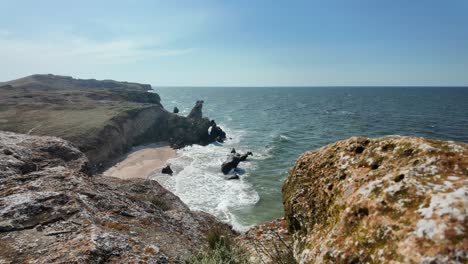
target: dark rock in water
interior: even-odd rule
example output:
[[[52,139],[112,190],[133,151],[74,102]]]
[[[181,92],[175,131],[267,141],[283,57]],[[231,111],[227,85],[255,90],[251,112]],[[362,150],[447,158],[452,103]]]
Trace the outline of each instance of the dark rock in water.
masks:
[[[173,172],[171,168],[170,169],[170,165],[167,165],[167,166],[163,168],[161,172],[164,174],[168,174],[172,176],[173,174]]]
[[[238,174],[234,174],[236,175],[233,175],[227,178],[227,180],[236,180],[240,179],[239,175]]]
[[[226,137],[226,133],[219,127],[217,125],[215,121],[213,120],[211,120],[210,125],[210,130],[209,135],[212,140],[212,141],[216,141],[222,143],[227,139]]]
[[[202,109],[204,101],[202,100],[198,100],[195,105],[193,109],[191,111],[187,117],[187,118],[196,119],[201,119],[202,117]]]
[[[179,109],[176,107],[174,107],[173,112],[174,113],[176,114],[179,113]]]
[[[216,141],[223,142],[226,135],[222,129],[216,126],[216,123],[212,120],[202,117],[202,109],[203,101],[197,101],[193,109],[187,117],[171,114],[169,120],[156,130],[153,132],[156,134],[161,134],[161,132],[168,135],[170,146],[176,149],[182,148],[188,145],[197,144],[206,145]],[[163,127],[167,123],[167,129]],[[213,124],[216,129],[213,130]],[[212,129],[215,133],[211,133]]]
[[[232,148],[231,152],[232,154],[236,153],[236,152],[235,148]]]
[[[248,156],[252,156],[253,155],[252,152],[247,152],[247,153],[243,155],[235,153],[236,154],[231,154],[228,158],[228,160],[222,163],[224,164],[221,165],[221,169],[224,175],[228,174],[232,169],[236,169],[239,163],[246,160]]]

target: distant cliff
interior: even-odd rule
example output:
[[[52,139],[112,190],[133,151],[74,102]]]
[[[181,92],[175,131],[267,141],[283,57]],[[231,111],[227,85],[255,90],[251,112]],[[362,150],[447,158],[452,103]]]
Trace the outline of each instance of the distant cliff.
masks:
[[[192,211],[177,197],[154,181],[146,181],[141,179],[125,180],[108,177],[89,177],[87,159],[85,155],[67,141],[54,137],[39,137],[0,131],[0,263],[179,263],[186,258],[208,247],[208,237],[211,230],[224,230],[224,235],[233,234],[227,225],[220,223],[212,216],[205,213]]]
[[[354,137],[303,154],[291,170],[283,188],[285,215],[289,230],[293,237],[293,249],[296,260],[300,263],[466,263],[468,251],[467,217],[468,199],[468,148],[466,144],[410,137],[395,137],[373,138]]]
[[[189,144],[206,144],[214,140],[207,133],[211,121],[202,117],[202,105],[197,104],[195,110],[197,114],[195,118],[183,117],[166,111],[161,104],[159,95],[149,92],[151,85],[108,80],[100,81],[75,79],[70,77],[49,75],[35,75],[8,82],[0,83],[0,130],[37,135],[57,136],[72,142],[88,156],[93,171],[100,171],[113,163],[114,159],[128,151],[132,146],[149,142],[162,141],[168,141],[178,146]]]

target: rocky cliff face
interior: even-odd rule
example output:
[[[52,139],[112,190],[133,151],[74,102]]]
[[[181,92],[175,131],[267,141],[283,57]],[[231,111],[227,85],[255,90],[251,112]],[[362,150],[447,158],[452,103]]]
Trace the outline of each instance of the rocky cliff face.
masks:
[[[291,170],[283,188],[285,212],[289,230],[293,235],[295,259],[300,263],[466,263],[468,250],[467,219],[468,197],[468,148],[467,144],[408,137],[388,137],[375,139],[359,137],[355,137],[303,154]]]
[[[167,141],[179,147],[189,144],[206,144],[215,140],[209,137],[208,132],[210,121],[202,116],[202,102],[197,102],[190,117],[183,117],[166,111],[160,103],[159,95],[147,92],[152,86],[141,84],[106,80],[102,81],[74,79],[69,77],[50,75],[35,75],[0,84],[0,97],[2,101],[0,108],[0,130],[38,135],[55,136],[71,141],[89,157],[90,167],[93,171],[101,171],[113,162],[117,158],[129,150],[132,146],[149,142],[162,141]]]
[[[228,226],[218,223],[213,216],[200,212],[190,211],[180,199],[160,186],[157,182],[140,180],[125,180],[103,177],[89,177],[86,156],[67,141],[53,137],[39,137],[0,131],[0,263],[177,263],[186,256],[190,255],[207,246],[206,235],[213,228],[231,232]]]

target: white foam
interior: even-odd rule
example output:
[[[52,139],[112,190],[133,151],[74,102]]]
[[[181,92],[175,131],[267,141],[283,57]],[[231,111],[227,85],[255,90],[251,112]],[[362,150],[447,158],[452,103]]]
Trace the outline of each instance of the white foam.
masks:
[[[176,157],[168,161],[174,172],[174,176],[169,176],[158,173],[151,176],[162,185],[181,198],[191,209],[204,211],[214,215],[221,220],[230,224],[239,231],[245,230],[249,227],[238,222],[232,211],[241,208],[254,206],[259,200],[259,195],[248,181],[249,174],[254,167],[251,162],[243,162],[238,166],[246,172],[240,176],[240,180],[227,180],[227,178],[221,171],[221,165],[226,159],[233,147],[240,153],[244,153],[248,150],[239,144],[243,131],[231,131],[227,128],[223,128],[232,140],[228,140],[223,144],[216,143],[205,146],[194,145],[186,147],[177,151]],[[250,160],[261,159],[267,154],[263,152],[261,156],[254,152],[254,157]]]

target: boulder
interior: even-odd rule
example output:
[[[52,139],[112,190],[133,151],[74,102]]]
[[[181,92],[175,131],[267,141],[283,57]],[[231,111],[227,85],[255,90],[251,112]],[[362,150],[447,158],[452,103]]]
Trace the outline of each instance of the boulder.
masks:
[[[167,165],[167,166],[163,168],[161,172],[164,174],[168,174],[172,176],[173,174],[173,172],[170,166],[171,165]]]
[[[236,169],[239,163],[246,160],[248,156],[252,156],[253,155],[252,152],[247,152],[247,153],[242,155],[236,153],[230,154],[227,160],[228,161],[223,162],[221,166],[221,170],[225,175],[229,173],[232,169]]]
[[[297,263],[466,263],[468,248],[467,219],[468,197],[467,177],[468,173],[468,144],[411,137],[392,137],[376,138],[354,137],[303,154],[291,169],[283,187],[283,199],[288,229],[293,236],[294,254]]]
[[[179,113],[179,109],[176,107],[174,107],[173,112],[174,113],[176,114]]]

